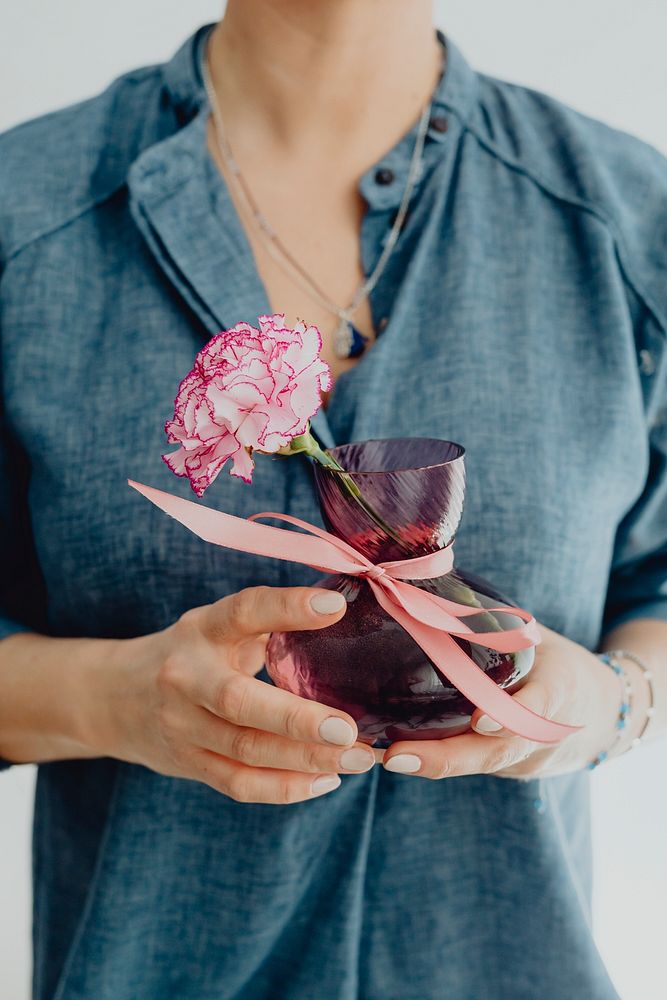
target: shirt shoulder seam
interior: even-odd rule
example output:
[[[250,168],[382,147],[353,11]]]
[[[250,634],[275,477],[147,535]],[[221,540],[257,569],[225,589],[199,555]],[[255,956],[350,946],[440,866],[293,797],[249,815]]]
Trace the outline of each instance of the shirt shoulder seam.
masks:
[[[111,198],[125,187],[127,182],[123,179],[108,189],[91,198],[77,208],[73,208],[62,218],[46,225],[10,248],[2,264],[6,265],[28,248],[40,240],[58,232]],[[161,63],[135,68],[113,81],[110,88],[121,83],[136,86],[141,84],[148,80],[157,79],[163,74],[164,67]],[[82,102],[80,104],[91,103],[103,96],[104,92]],[[64,108],[43,116],[45,118],[57,115],[70,109]],[[18,124],[17,128],[30,125],[29,121]]]
[[[9,252],[4,262],[5,266],[17,257],[25,250],[41,240],[53,235],[68,226],[113,197],[126,186],[126,181],[123,181],[73,211],[63,219],[46,227],[34,234],[27,240],[19,244]]]
[[[540,176],[534,169],[514,159],[499,149],[476,129],[469,121],[462,120],[463,129],[469,131],[483,149],[509,169],[521,174],[531,181],[548,196],[593,215],[597,220],[607,228],[613,241],[618,262],[622,277],[626,284],[643,303],[653,317],[663,336],[667,340],[667,318],[653,300],[651,295],[643,289],[641,282],[637,280],[625,258],[625,249],[623,237],[615,223],[601,208],[593,203],[559,190],[549,181]]]

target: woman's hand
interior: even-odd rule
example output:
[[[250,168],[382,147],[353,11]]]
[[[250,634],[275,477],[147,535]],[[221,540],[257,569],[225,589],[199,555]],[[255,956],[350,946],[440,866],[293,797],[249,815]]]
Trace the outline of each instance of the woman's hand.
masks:
[[[529,741],[502,729],[483,732],[484,722],[497,725],[478,709],[473,713],[472,724],[476,731],[441,740],[395,742],[385,752],[383,764],[387,769],[429,778],[439,778],[482,773],[490,773],[500,777],[526,779],[559,774],[582,769],[602,750],[607,748],[613,741],[621,696],[619,678],[591,652],[544,626],[539,626],[543,642],[536,648],[536,660],[526,684],[512,697],[536,712],[556,721],[586,727],[557,744],[550,745]]]
[[[237,801],[291,804],[331,790],[341,784],[337,772],[365,772],[376,763],[372,748],[356,742],[357,728],[352,716],[273,686],[253,677],[262,667],[268,634],[273,630],[302,630],[326,627],[341,618],[346,606],[341,594],[307,587],[279,588],[259,587],[246,589],[213,604],[191,610],[163,632],[117,643],[100,681],[104,692],[96,691],[96,703],[106,705],[104,718],[95,717],[95,730],[88,739],[96,744],[97,753],[148,766],[159,773],[201,781]]]

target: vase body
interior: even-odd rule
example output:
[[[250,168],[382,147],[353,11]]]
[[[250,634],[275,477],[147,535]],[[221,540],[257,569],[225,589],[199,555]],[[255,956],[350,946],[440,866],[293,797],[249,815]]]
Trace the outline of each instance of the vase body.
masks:
[[[360,741],[383,748],[398,740],[440,739],[467,731],[475,706],[439,671],[412,637],[378,604],[368,583],[357,577],[338,575],[320,579],[316,585],[343,593],[348,604],[345,615],[336,623],[321,630],[272,633],[267,648],[266,668],[275,685],[349,713],[357,723]],[[375,522],[345,486],[336,472],[316,464],[314,468],[319,503],[327,530],[350,543],[375,563],[425,555],[444,547],[453,539],[462,515],[465,481],[463,448],[451,442],[423,438],[375,440],[341,446],[330,451],[349,475],[382,524]],[[487,582],[458,568],[433,580],[409,581],[421,588],[458,603],[481,609],[464,621],[476,633],[521,626],[519,617],[508,612],[485,612],[485,608],[511,605]],[[457,638],[453,640],[501,687],[512,693],[524,684],[534,661],[534,648],[504,654]]]

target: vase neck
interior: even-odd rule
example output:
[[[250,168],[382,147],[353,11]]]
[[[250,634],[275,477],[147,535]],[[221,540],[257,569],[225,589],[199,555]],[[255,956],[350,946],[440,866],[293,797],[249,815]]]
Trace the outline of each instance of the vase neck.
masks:
[[[315,479],[322,516],[328,530],[347,541],[375,563],[425,555],[441,549],[452,541],[461,518],[465,479],[462,448],[452,443],[427,439],[390,439],[343,446],[330,451],[347,472],[346,478],[333,470],[315,465]]]

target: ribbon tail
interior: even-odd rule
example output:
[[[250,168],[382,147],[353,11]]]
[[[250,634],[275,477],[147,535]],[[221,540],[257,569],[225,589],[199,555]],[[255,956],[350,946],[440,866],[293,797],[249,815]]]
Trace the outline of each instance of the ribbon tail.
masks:
[[[166,513],[206,542],[250,553],[308,565],[327,573],[354,573],[359,571],[359,565],[351,562],[340,549],[322,534],[318,537],[259,523],[222,512],[128,479],[129,485]],[[283,516],[269,512],[263,516]]]
[[[459,691],[475,705],[508,730],[528,740],[544,743],[557,743],[582,728],[559,723],[541,716],[519,702],[495,683],[458,645],[449,634],[415,619],[397,603],[374,581],[369,581],[379,604],[410,634],[436,666]]]

